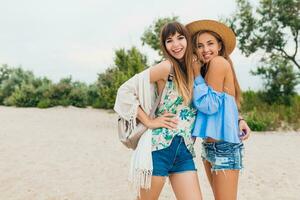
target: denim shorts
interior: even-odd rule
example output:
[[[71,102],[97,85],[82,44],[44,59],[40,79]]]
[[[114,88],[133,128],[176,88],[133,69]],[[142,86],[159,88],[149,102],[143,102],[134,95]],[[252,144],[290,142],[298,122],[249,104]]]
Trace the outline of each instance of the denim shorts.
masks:
[[[239,170],[243,168],[243,157],[244,147],[243,143],[231,143],[223,141],[218,141],[220,142],[203,142],[202,145],[202,159],[208,161],[212,166],[211,170],[213,171],[224,170]]]
[[[177,173],[181,173],[187,171],[196,171],[196,170],[192,154],[190,152],[187,148],[184,141],[183,137],[179,136],[174,136],[171,143],[169,147],[160,150],[154,151],[152,152],[153,168],[153,176],[167,176],[171,174]]]

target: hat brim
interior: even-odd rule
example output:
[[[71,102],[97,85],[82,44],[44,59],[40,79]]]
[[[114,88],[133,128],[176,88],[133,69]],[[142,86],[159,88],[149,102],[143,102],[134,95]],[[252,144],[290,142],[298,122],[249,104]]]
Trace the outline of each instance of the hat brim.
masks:
[[[190,34],[192,36],[198,32],[204,30],[206,30],[214,32],[218,34],[221,38],[223,42],[225,47],[225,51],[226,51],[228,55],[232,53],[236,45],[236,38],[234,32],[228,27],[222,23],[212,20],[199,20],[190,23],[186,25],[186,27]]]

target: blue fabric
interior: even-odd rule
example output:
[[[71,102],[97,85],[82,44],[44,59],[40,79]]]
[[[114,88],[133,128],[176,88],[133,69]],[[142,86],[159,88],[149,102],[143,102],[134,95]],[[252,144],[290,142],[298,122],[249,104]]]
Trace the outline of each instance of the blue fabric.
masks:
[[[173,139],[171,145],[166,148],[160,150],[154,151],[152,151],[153,169],[153,176],[169,176],[170,174],[181,173],[188,171],[196,171],[195,165],[193,160],[193,156],[187,148],[184,141],[183,137],[181,136],[176,135]]]
[[[202,154],[201,156],[203,160],[207,160],[211,165],[212,166],[211,170],[213,171],[224,170],[241,170],[243,167],[243,157],[244,147],[243,143],[237,143],[239,144],[220,141],[222,142],[217,142],[209,143],[203,142],[202,145]]]
[[[193,103],[197,110],[197,115],[192,135],[198,137],[205,138],[209,137],[218,140],[234,143],[240,143],[238,121],[238,111],[236,103],[234,97],[224,92],[218,92],[214,90],[209,86],[205,82],[205,81],[201,75],[200,75],[195,79],[194,84]]]

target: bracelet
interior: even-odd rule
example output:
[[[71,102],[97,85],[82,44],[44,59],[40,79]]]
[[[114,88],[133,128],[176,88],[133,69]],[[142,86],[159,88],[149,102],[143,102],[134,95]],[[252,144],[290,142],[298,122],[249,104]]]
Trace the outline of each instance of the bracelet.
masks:
[[[240,121],[243,121],[241,120],[246,121],[242,118],[240,118],[239,120],[238,118],[238,123],[239,125]]]

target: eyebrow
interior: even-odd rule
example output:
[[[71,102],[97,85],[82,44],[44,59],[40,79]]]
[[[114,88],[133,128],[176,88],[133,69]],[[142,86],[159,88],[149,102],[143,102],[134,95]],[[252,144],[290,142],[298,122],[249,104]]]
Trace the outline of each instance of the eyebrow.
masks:
[[[205,43],[212,42],[213,42],[213,40],[209,40]],[[198,44],[204,44],[199,42],[196,44],[200,45]]]
[[[176,33],[173,35],[170,35],[166,40],[168,39],[172,39],[173,36],[175,36]],[[179,34],[178,32],[178,36],[175,37],[185,36],[183,34]]]

